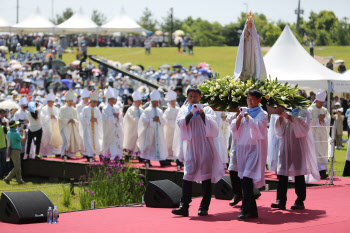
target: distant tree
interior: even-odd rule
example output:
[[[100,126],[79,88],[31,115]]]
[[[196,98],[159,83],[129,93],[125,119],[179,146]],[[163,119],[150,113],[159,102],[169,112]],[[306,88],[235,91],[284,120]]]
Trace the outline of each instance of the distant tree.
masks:
[[[58,25],[62,23],[68,19],[73,15],[73,10],[71,8],[67,8],[63,11],[62,15],[56,14],[56,19],[51,20],[51,22],[55,24],[56,25]]]
[[[100,26],[106,22],[106,18],[104,14],[95,9],[94,9],[91,17],[92,21],[93,21],[99,26]]]
[[[156,29],[157,24],[158,24],[157,20],[153,19],[153,15],[149,8],[146,7],[143,12],[143,14],[139,20],[140,21],[137,21],[139,25],[140,25],[147,30],[152,31],[154,32]]]

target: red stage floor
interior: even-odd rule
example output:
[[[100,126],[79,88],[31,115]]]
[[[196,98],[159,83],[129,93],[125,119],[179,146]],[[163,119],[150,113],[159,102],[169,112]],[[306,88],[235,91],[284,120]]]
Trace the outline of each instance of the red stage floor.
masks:
[[[316,186],[307,188],[307,198],[305,204],[307,209],[300,211],[293,211],[289,209],[284,211],[271,209],[270,204],[275,201],[276,195],[276,191],[263,192],[261,197],[257,201],[259,214],[259,218],[254,220],[246,221],[241,221],[236,218],[240,211],[239,207],[230,207],[227,201],[213,199],[209,211],[209,216],[201,217],[197,216],[197,210],[200,202],[200,198],[194,199],[190,209],[190,216],[185,218],[176,216],[171,214],[171,209],[161,209],[142,207],[120,207],[104,209],[65,213],[60,214],[59,223],[50,225],[45,223],[24,225],[17,225],[0,223],[1,232],[21,233],[25,232],[46,233],[63,233],[70,232],[79,233],[102,232],[106,233],[111,232],[133,232],[137,233],[146,232],[179,232],[183,233],[188,232],[199,232],[203,233],[208,232],[297,232],[316,233],[325,232],[349,232],[350,226],[350,215],[349,211],[350,207],[349,195],[350,191],[350,179],[344,178],[339,178],[339,184],[332,186]],[[294,190],[289,190],[287,207],[290,208],[296,197]]]

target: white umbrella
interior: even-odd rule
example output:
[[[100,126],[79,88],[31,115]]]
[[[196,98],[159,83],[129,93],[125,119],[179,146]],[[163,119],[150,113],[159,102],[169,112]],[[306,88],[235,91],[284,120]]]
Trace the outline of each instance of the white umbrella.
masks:
[[[126,69],[127,68],[131,67],[132,65],[132,63],[130,62],[126,62],[128,63],[125,63],[121,66]]]
[[[11,65],[15,64],[19,64],[20,63],[16,60],[12,60],[8,63]]]
[[[20,109],[20,106],[15,102],[11,100],[6,100],[8,101],[4,101],[0,103],[0,109]]]
[[[76,60],[71,63],[73,65],[79,65],[80,64],[80,60]]]
[[[173,33],[178,36],[183,36],[185,34],[184,31],[180,30],[177,30]]]
[[[1,47],[0,45],[0,50],[3,51],[7,51],[8,49],[8,47],[2,45]]]
[[[333,63],[338,64],[344,63],[344,60],[337,60]]]
[[[118,68],[121,68],[122,66],[120,62],[118,61],[117,61],[113,63],[114,66]]]
[[[133,66],[130,68],[131,70],[142,71],[142,68],[140,66],[134,65],[136,66]]]
[[[17,63],[18,64],[14,64],[10,67],[13,69],[21,69],[23,66],[21,64]]]
[[[159,36],[163,35],[163,32],[159,30],[157,32],[156,30],[154,34],[157,36]]]

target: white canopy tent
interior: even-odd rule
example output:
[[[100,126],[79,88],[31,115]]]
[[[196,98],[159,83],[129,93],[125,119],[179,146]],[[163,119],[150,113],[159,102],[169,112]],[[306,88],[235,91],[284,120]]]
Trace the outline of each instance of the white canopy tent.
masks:
[[[278,39],[268,53],[264,56],[264,60],[268,76],[271,76],[272,79],[276,78],[283,83],[287,82],[291,84],[298,84],[299,86],[315,88],[320,88],[328,91],[328,95],[332,92],[348,92],[350,87],[350,77],[347,79],[340,74],[333,71],[325,67],[311,56],[307,52],[298,41],[293,34],[288,25],[287,25]],[[330,101],[330,95],[327,100]]]
[[[54,32],[55,25],[42,15],[38,7],[35,12],[27,18],[25,19],[21,22],[17,24],[12,26],[12,31],[15,32],[24,32],[28,33],[33,32]]]
[[[0,31],[3,32],[10,32],[11,30],[11,26],[8,21],[3,18],[0,16]]]
[[[98,33],[98,26],[93,21],[80,10],[80,11],[72,15],[69,19],[62,23],[56,26],[56,32],[65,33]]]
[[[133,32],[140,33],[147,30],[143,28],[127,15],[124,9],[125,8],[122,8],[120,14],[115,16],[112,20],[107,23],[103,25],[102,25],[100,29],[101,33],[105,33],[122,32]]]

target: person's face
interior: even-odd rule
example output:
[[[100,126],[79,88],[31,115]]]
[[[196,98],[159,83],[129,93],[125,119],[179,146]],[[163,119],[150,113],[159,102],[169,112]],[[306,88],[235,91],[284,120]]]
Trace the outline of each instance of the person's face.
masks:
[[[324,104],[324,102],[316,100],[315,103],[317,108],[322,108]]]
[[[350,98],[350,94],[346,94],[346,99],[349,99]]]
[[[53,107],[54,103],[54,101],[47,101],[47,105],[51,108]]]
[[[252,23],[249,19],[249,21],[247,21],[247,28],[250,29],[252,28]]]
[[[26,105],[21,105],[21,108],[24,112],[26,109]]]
[[[94,107],[92,108],[97,107],[98,101],[94,100],[90,101],[91,108],[92,107]]]
[[[159,101],[152,101],[151,103],[153,108],[157,108],[159,104]]]
[[[191,91],[188,93],[187,100],[191,105],[199,103],[199,102],[201,98],[201,94],[198,94],[200,93],[193,91]]]
[[[82,98],[84,104],[87,104],[89,100],[89,97],[85,97],[87,98]]]
[[[109,97],[108,102],[112,107],[114,105],[115,101],[115,99],[114,98],[110,98]]]
[[[254,96],[250,95],[248,95],[247,98],[247,104],[249,108],[253,108],[258,106],[261,101],[261,98],[258,98]]]
[[[173,101],[169,101],[169,105],[173,108],[175,108],[176,102],[176,100],[171,100]]]
[[[0,118],[4,118],[5,116],[5,112],[0,112]]]
[[[134,101],[133,104],[138,108],[139,108],[142,102],[141,100],[136,100],[138,101]]]
[[[133,101],[131,99],[127,99],[128,105],[132,105]]]
[[[68,100],[66,101],[68,106],[71,107],[72,107],[74,103],[73,100]]]
[[[337,101],[340,99],[337,97],[335,97],[334,100]]]

